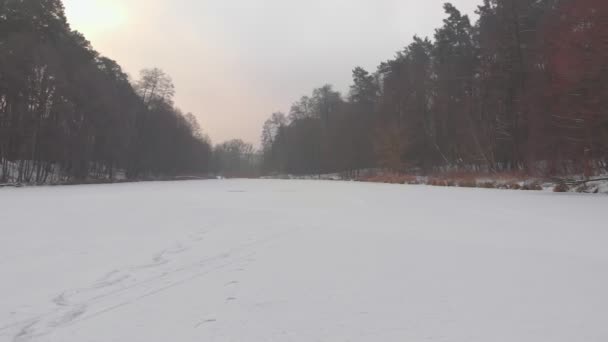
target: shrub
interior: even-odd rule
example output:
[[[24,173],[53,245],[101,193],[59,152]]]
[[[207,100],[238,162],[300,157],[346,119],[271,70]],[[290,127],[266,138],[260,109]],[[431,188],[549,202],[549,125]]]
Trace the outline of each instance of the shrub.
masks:
[[[484,182],[479,185],[480,188],[491,189],[496,189],[497,187],[496,183],[492,182]]]
[[[529,184],[525,184],[522,188],[522,190],[531,191],[542,191],[543,189],[541,185],[537,183],[531,183]]]
[[[477,183],[473,180],[461,180],[458,184],[458,186],[466,188],[475,188],[477,187]]]
[[[567,184],[563,183],[559,183],[554,187],[553,191],[559,193],[564,193],[569,191],[570,189],[570,188]]]
[[[437,179],[431,181],[430,185],[435,186],[437,186],[442,187],[447,186],[447,182],[443,180]]]
[[[520,184],[516,183],[510,183],[508,186],[509,189],[514,190],[521,190],[522,188]]]

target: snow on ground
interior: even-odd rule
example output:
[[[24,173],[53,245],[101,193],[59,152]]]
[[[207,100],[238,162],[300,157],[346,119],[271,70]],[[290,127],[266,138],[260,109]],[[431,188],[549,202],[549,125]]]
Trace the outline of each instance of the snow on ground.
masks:
[[[608,226],[605,213],[608,203],[607,196],[318,181],[223,180],[64,187],[0,189],[0,341],[104,342],[329,341],[573,342],[604,342],[608,340]]]

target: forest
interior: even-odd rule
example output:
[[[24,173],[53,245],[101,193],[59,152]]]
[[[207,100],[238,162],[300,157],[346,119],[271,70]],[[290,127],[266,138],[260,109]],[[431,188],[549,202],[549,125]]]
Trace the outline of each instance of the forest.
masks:
[[[372,72],[355,67],[349,92],[343,95],[328,84],[295,102],[287,113],[273,113],[263,126],[260,150],[238,139],[213,146],[192,113],[183,113],[174,103],[175,88],[170,76],[158,68],[146,69],[132,79],[117,62],[98,53],[82,34],[70,28],[61,0],[1,0],[0,5],[0,183],[12,182],[41,184],[106,180],[138,180],[193,175],[221,175],[232,177],[291,174],[311,175],[341,172],[355,174],[360,170],[380,169],[398,173],[423,174],[453,170],[494,173],[515,171],[531,175],[594,175],[608,172],[608,3],[603,0],[482,0],[475,23],[450,3],[444,5],[445,19],[432,38],[415,36],[407,46]]]
[[[330,85],[321,87],[294,103],[288,113],[274,113],[264,125],[262,135],[264,170],[271,173],[320,174],[376,168],[420,174],[450,170],[485,172],[520,172],[531,175],[551,176],[568,174],[591,175],[608,172],[608,3],[604,0],[484,0],[477,10],[478,20],[474,23],[451,4],[444,4],[445,19],[432,38],[414,37],[410,44],[372,72],[356,67],[353,72],[353,82],[347,95],[343,96]]]
[[[83,35],[71,29],[67,22],[62,2],[58,0],[1,0],[0,8],[0,183],[11,181],[19,183],[46,183],[81,182],[90,180],[139,179],[190,174],[206,174],[209,170],[212,148],[193,114],[182,112],[173,105],[174,86],[169,76],[157,68],[143,70],[138,79],[132,81],[116,62],[97,53]]]

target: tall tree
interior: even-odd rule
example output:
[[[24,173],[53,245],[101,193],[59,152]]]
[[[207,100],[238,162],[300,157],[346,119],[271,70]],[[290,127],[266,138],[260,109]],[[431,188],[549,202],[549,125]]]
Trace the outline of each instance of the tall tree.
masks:
[[[138,84],[143,96],[139,97],[126,74],[116,62],[100,55],[80,33],[71,30],[66,20],[62,3],[58,0],[7,0],[0,3],[0,180],[35,183],[78,181],[94,179],[115,179],[118,173],[134,177],[153,175],[171,175],[187,172],[206,172],[209,160],[210,146],[193,120],[188,120],[171,105],[174,89],[169,77],[157,68],[144,71],[144,76]]]

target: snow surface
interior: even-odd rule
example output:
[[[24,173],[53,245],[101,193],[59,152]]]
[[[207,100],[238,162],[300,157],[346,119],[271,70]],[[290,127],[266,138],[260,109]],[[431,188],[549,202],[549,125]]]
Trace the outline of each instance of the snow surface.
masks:
[[[0,341],[106,342],[315,341],[346,341],[561,342],[608,341],[608,225],[606,221],[607,196],[320,181],[217,180],[200,181],[11,189],[0,189]]]

